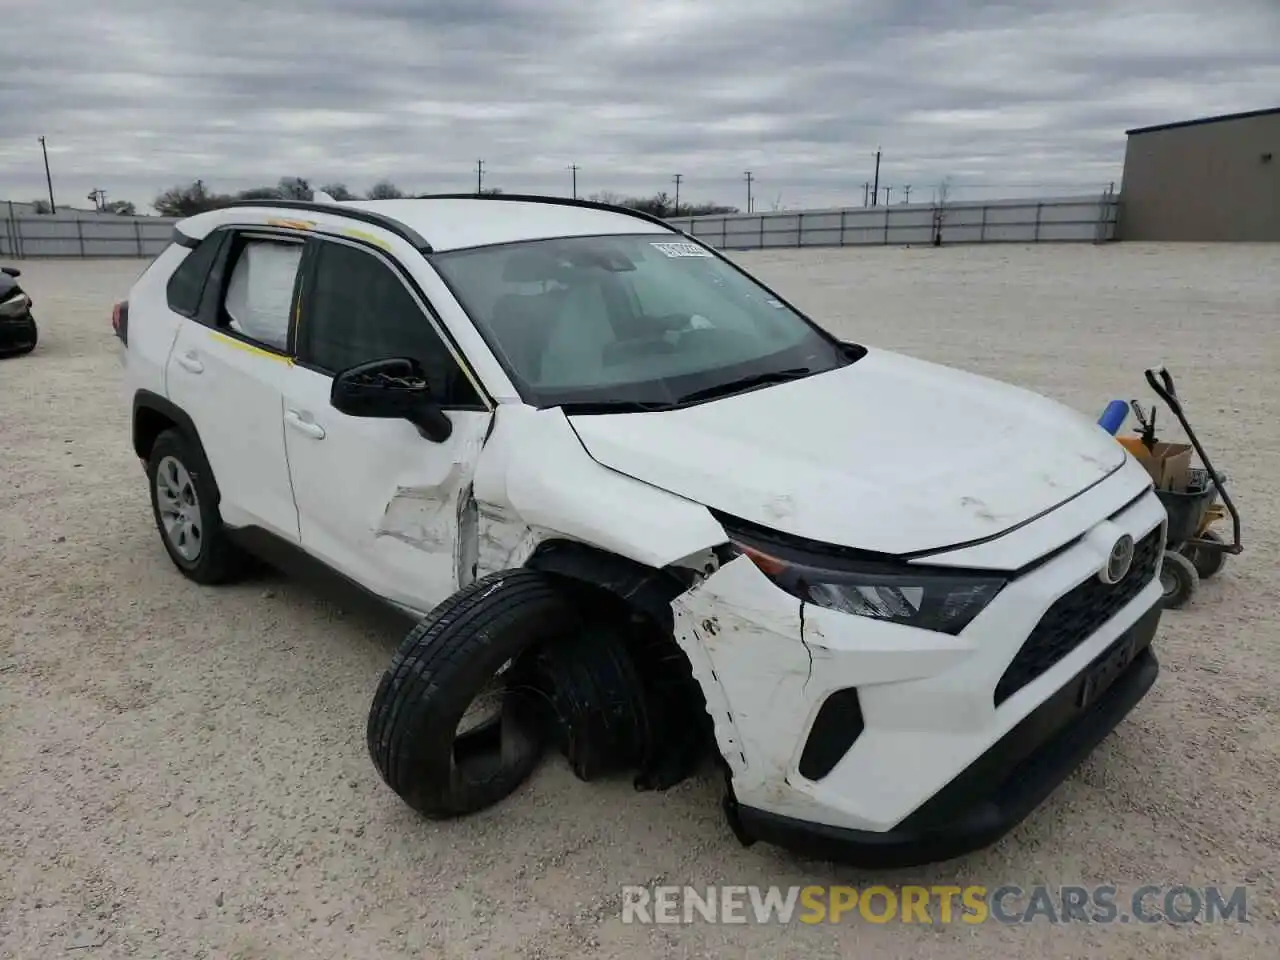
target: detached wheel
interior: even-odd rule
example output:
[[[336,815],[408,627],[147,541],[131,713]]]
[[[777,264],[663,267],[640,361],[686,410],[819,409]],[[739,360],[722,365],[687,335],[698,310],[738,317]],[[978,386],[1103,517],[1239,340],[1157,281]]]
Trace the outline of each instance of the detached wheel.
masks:
[[[433,610],[405,637],[375,692],[367,724],[367,747],[383,780],[411,807],[433,820],[459,816],[488,807],[509,795],[530,775],[540,757],[546,737],[546,707],[524,652],[572,635],[581,628],[577,614],[551,580],[535,570],[519,569],[489,575],[462,589]]]
[[[1195,567],[1191,560],[1179,553],[1171,551],[1165,551],[1160,577],[1163,592],[1162,603],[1166,608],[1175,609],[1185,606],[1195,591],[1199,581],[1199,576]]]
[[[1226,552],[1220,549],[1202,548],[1189,545],[1181,548],[1179,552],[1191,561],[1195,568],[1200,579],[1204,580],[1215,576],[1224,566],[1226,559]],[[1216,531],[1207,530],[1198,538],[1219,544],[1223,544],[1224,540]]]
[[[148,459],[147,472],[155,521],[167,553],[183,575],[200,584],[216,584],[230,580],[240,567],[240,555],[226,534],[216,503],[216,495],[202,450],[177,429],[162,431],[153,445]]]

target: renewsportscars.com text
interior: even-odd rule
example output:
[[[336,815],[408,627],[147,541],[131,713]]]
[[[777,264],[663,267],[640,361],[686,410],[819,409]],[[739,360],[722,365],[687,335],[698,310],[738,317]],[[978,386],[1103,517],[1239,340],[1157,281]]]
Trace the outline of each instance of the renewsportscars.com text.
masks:
[[[622,922],[646,924],[688,924],[699,922],[726,924],[813,924],[851,922],[928,924],[961,922],[967,924],[1090,923],[1199,923],[1246,922],[1246,888],[1144,885],[1124,892],[1118,886],[929,886],[807,886],[775,887],[728,885],[699,887],[673,885],[622,887]]]

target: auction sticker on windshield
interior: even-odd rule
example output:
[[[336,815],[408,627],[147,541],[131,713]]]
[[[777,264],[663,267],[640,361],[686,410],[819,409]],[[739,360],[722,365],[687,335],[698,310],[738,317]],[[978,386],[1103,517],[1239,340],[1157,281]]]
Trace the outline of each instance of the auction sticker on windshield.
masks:
[[[656,242],[651,245],[670,258],[693,257],[711,257],[710,252],[697,244],[684,242]]]

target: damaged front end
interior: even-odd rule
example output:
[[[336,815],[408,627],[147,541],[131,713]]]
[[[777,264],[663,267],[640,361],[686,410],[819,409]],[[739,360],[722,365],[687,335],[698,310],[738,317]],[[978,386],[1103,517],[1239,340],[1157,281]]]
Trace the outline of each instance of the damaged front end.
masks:
[[[571,541],[553,540],[542,543],[525,565],[548,576],[578,613],[582,629],[526,654],[525,675],[538,693],[551,744],[559,748],[580,780],[633,771],[636,789],[667,789],[694,772],[710,745],[710,728],[701,693],[687,661],[673,637],[672,599],[686,591],[698,574],[686,567],[655,569]]]

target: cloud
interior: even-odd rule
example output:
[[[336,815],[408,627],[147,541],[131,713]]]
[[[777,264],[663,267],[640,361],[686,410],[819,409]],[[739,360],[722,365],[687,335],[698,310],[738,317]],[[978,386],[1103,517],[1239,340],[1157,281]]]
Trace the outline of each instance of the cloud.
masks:
[[[683,173],[683,197],[744,204],[743,171],[752,170],[761,202],[793,206],[860,202],[877,147],[884,149],[880,184],[924,190],[951,175],[957,196],[1096,190],[1119,178],[1126,127],[1273,105],[1280,82],[1280,8],[1271,0],[1206,5],[1200,0],[1081,0],[1073,5],[1037,0],[809,0],[791,5],[765,0],[315,0],[305,2],[150,0],[50,0],[6,7],[0,42],[0,197],[30,199],[44,190],[38,136],[47,135],[57,192],[73,203],[95,186],[144,206],[163,187],[200,177],[216,189],[235,190],[295,175],[362,188],[385,176],[414,191],[470,189],[479,157],[484,158],[487,184],[515,191],[568,191],[575,162],[580,192],[653,193]]]

